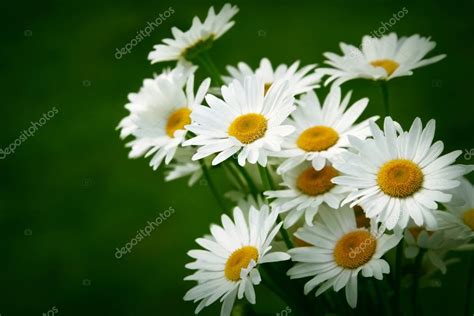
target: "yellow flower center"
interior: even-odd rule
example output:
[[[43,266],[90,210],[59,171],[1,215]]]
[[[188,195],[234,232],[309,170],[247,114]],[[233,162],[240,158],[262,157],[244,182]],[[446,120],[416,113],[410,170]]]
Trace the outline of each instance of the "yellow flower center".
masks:
[[[419,166],[411,161],[404,159],[396,159],[386,162],[380,169],[377,176],[377,181],[379,186],[383,192],[392,197],[403,198],[410,196],[416,192],[422,187],[424,176]]]
[[[474,230],[474,208],[467,211],[463,214],[463,220],[465,224],[471,228],[471,230]]]
[[[333,254],[336,263],[340,266],[347,269],[355,269],[363,265],[369,261],[375,253],[377,241],[370,233],[364,230],[358,230],[346,234],[340,238],[336,244]]]
[[[331,147],[336,144],[339,138],[338,134],[335,130],[330,127],[324,126],[314,126],[303,131],[297,139],[297,143],[298,147],[308,152],[323,151]]]
[[[373,66],[376,67],[383,67],[389,76],[399,67],[399,63],[396,62],[396,61],[389,59],[382,59],[378,60],[375,60],[369,63]]]
[[[273,83],[265,83],[264,86],[264,95],[266,95],[272,84]]]
[[[368,228],[370,225],[370,219],[365,216],[365,213],[362,207],[358,205],[357,205],[353,207],[353,208],[355,215],[356,220],[356,224],[358,228]]]
[[[338,173],[336,169],[330,166],[325,166],[322,170],[318,171],[311,167],[304,170],[298,177],[296,183],[297,188],[303,193],[310,196],[315,196],[320,195],[325,193],[335,186],[335,184],[331,182],[331,178],[338,176]]]
[[[184,126],[189,125],[191,122],[190,116],[191,112],[190,108],[184,107],[177,110],[170,115],[167,122],[166,127],[166,132],[169,137],[174,137],[174,135],[175,131],[184,129]]]
[[[250,114],[245,114],[238,117],[233,121],[228,129],[228,134],[238,139],[242,143],[249,144],[263,137],[267,129],[267,120],[263,115],[255,113],[248,113]]]
[[[228,259],[225,265],[225,270],[224,272],[227,279],[231,281],[236,281],[240,280],[240,273],[242,268],[247,268],[249,264],[252,259],[257,263],[258,255],[258,251],[255,247],[251,246],[245,246],[235,251],[234,251]]]

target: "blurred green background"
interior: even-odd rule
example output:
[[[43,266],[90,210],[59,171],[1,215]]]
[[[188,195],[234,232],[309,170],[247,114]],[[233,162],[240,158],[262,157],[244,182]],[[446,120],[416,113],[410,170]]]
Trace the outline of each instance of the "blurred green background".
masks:
[[[114,128],[127,113],[123,108],[129,92],[137,91],[143,79],[159,71],[164,64],[150,65],[146,58],[153,45],[169,35],[171,26],[188,28],[194,15],[204,18],[210,5],[222,6],[221,1],[105,1],[10,1],[2,3],[2,48],[0,52],[2,101],[0,116],[0,147],[4,148],[17,139],[22,131],[56,106],[58,113],[10,155],[0,161],[0,312],[1,316],[40,315],[56,307],[61,315],[192,315],[195,305],[181,298],[193,284],[181,280],[189,273],[183,265],[190,261],[185,252],[195,247],[194,239],[208,232],[209,223],[218,221],[216,205],[204,182],[188,189],[185,179],[165,184],[162,171],[153,172],[145,159],[127,160],[127,151]],[[446,150],[468,150],[474,147],[472,128],[473,115],[472,84],[474,45],[472,16],[474,1],[448,1],[292,1],[232,1],[240,7],[235,26],[215,44],[211,53],[220,69],[243,60],[255,66],[264,55],[276,63],[300,60],[304,63],[323,63],[322,53],[328,51],[339,52],[338,43],[342,41],[358,45],[362,36],[376,30],[405,6],[409,13],[390,29],[401,35],[421,34],[432,37],[438,44],[433,54],[445,53],[449,56],[441,62],[415,71],[415,75],[390,81],[390,95],[394,117],[406,128],[417,115],[425,122],[432,117],[437,120],[437,138],[445,141]],[[449,268],[447,276],[439,276],[444,287],[422,291],[427,315],[460,315],[463,309],[467,266],[465,261]],[[152,220],[171,206],[176,212],[120,260],[114,256],[117,247],[123,246]],[[371,99],[366,116],[383,112],[378,87],[373,82],[358,80],[345,85],[344,90],[354,89],[354,100],[367,96]],[[170,7],[176,12],[121,59],[114,58],[115,52],[135,37],[136,33]],[[259,287],[256,301],[272,315],[284,309],[284,304]],[[203,310],[203,315],[217,315],[220,305]],[[230,185],[221,177],[220,187],[224,192]]]

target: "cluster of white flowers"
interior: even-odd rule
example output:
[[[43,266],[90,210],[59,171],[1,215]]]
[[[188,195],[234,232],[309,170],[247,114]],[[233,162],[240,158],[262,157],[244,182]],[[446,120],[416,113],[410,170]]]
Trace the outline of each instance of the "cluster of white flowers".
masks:
[[[473,170],[472,166],[454,164],[461,151],[443,154],[443,142],[434,140],[436,121],[430,120],[424,128],[418,117],[407,131],[388,115],[377,125],[378,116],[359,120],[369,103],[367,98],[351,102],[351,92],[343,95],[340,85],[350,79],[363,78],[385,82],[397,77],[411,75],[412,70],[441,60],[444,55],[424,59],[425,55],[435,47],[435,43],[418,35],[399,38],[393,33],[379,38],[363,37],[361,49],[341,43],[342,56],[326,52],[328,68],[317,68],[315,64],[300,68],[299,62],[274,68],[266,57],[255,70],[245,63],[227,67],[228,76],[220,76],[208,53],[213,43],[234,25],[232,19],[239,9],[227,3],[217,15],[211,6],[204,23],[196,16],[188,32],[172,28],[174,39],[165,39],[148,55],[151,62],[176,61],[176,67],[144,81],[139,91],[128,96],[126,109],[131,113],[119,123],[122,139],[132,135],[130,157],[151,156],[150,165],[156,170],[163,162],[170,168],[166,181],[190,176],[189,186],[205,174],[210,182],[209,172],[215,164],[224,164],[238,191],[226,195],[237,197],[231,216],[222,214],[221,225],[211,225],[210,234],[195,241],[204,249],[188,251],[194,261],[185,266],[196,272],[185,279],[198,282],[183,298],[198,303],[196,313],[218,300],[222,302],[221,316],[230,316],[236,298],[256,302],[254,286],[262,282],[259,265],[291,259],[293,263],[286,276],[292,278],[310,278],[304,287],[305,295],[317,287],[316,297],[332,287],[336,292],[344,287],[348,304],[354,308],[357,303],[358,274],[380,280],[391,271],[384,254],[400,244],[408,258],[426,254],[426,262],[446,273],[444,258],[448,251],[470,246],[474,236],[474,188],[463,176]],[[323,102],[315,92],[326,75],[325,84],[333,82]],[[205,79],[195,87],[195,71],[206,71],[211,78]],[[221,203],[221,213],[231,210]]]

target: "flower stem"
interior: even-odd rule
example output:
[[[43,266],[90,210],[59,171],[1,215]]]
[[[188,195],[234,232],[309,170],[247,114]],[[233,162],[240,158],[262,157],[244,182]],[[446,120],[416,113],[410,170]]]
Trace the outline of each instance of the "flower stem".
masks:
[[[383,80],[381,82],[380,80],[380,85],[383,101],[385,113],[386,116],[390,116],[389,96],[388,86],[387,81]]]
[[[204,176],[208,184],[210,189],[216,200],[219,206],[222,210],[225,213],[227,209],[223,200],[221,196],[217,190],[215,185],[210,175],[208,168],[205,164],[205,163],[202,159],[200,160],[199,160]]]
[[[252,194],[256,199],[258,195],[258,191],[256,186],[246,169],[238,164],[236,160],[232,159],[232,161],[236,168],[242,175],[247,183],[251,194]]]
[[[270,182],[266,169],[266,167],[262,167],[261,165],[258,165],[258,168],[261,179],[265,190],[267,190],[271,189]]]
[[[420,249],[419,253],[418,254],[415,259],[414,270],[414,278],[412,292],[412,303],[413,311],[414,315],[422,315],[422,310],[418,300],[419,280],[421,276],[421,266],[425,251],[424,249]]]
[[[287,296],[285,295],[285,291],[279,286],[277,282],[275,282],[275,278],[270,275],[273,275],[271,268],[269,265],[262,265],[261,274],[263,283],[268,287],[268,289],[274,293],[282,299],[285,303],[289,304],[289,302],[287,302]]]
[[[377,299],[381,305],[382,311],[382,315],[389,315],[390,310],[386,300],[386,295],[383,295],[387,292],[382,288],[382,281],[372,279],[371,282],[374,287],[375,292]]]
[[[267,177],[269,183],[269,187],[273,190],[276,190],[276,187],[270,172],[269,167],[265,167],[267,168],[264,168],[266,173],[266,177]]]
[[[224,167],[228,170],[231,175],[236,181],[240,189],[245,192],[248,192],[248,189],[246,185],[242,179],[241,175],[238,171],[233,164],[224,163]]]
[[[214,84],[220,85],[224,84],[224,83],[219,72],[217,68],[210,57],[207,53],[204,52],[200,55],[196,57],[196,61],[201,65],[210,76]]]
[[[397,246],[396,250],[395,269],[395,285],[394,283],[395,296],[394,309],[395,307],[394,315],[400,315],[401,293],[401,287],[402,271],[403,249],[403,240],[401,240]]]
[[[280,232],[287,247],[289,249],[293,248],[294,246],[292,242],[286,229],[282,225],[280,229]],[[283,221],[280,215],[278,215],[278,219],[281,223]]]
[[[219,85],[223,85],[224,83],[224,81],[223,81],[219,71],[212,59],[207,51],[206,51],[202,53],[203,57],[203,58],[207,63],[211,70],[214,74],[215,78],[215,83]]]
[[[262,266],[264,273],[262,276],[263,282],[267,281],[272,286],[272,290],[276,288],[275,294],[282,293],[280,296],[282,300],[288,304],[294,314],[300,316],[314,316],[321,315],[321,307],[316,308],[314,305],[314,297],[312,300],[310,296],[303,295],[301,280],[292,280],[286,275],[286,271],[290,268],[290,264],[287,262],[281,262],[283,263],[263,264]],[[269,275],[270,280],[266,279],[264,275]]]
[[[473,314],[470,310],[471,296],[474,280],[474,255],[472,252],[470,255],[468,266],[469,272],[468,270],[468,275],[466,291],[465,306],[465,316],[469,316]]]
[[[272,181],[271,177],[267,168],[260,165],[258,165],[258,167],[261,179],[265,190],[272,189],[274,189],[273,181]],[[286,229],[282,226],[281,225],[280,232],[287,248],[290,249],[294,247],[292,242]],[[280,216],[281,215],[278,215],[278,219],[281,223],[282,220]]]

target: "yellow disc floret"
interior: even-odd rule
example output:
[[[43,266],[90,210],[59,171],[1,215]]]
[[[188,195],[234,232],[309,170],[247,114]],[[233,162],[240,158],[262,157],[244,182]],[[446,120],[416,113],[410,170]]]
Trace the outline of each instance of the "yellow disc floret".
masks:
[[[386,162],[380,169],[377,176],[377,182],[382,191],[387,195],[398,198],[405,198],[412,195],[418,191],[422,186],[424,178],[422,171],[418,165],[409,160],[403,159],[397,159]]]
[[[263,115],[255,113],[248,113],[250,114],[245,114],[238,117],[232,122],[228,129],[228,134],[238,139],[241,143],[245,144],[249,144],[263,137],[267,129],[267,119]]]
[[[330,190],[336,185],[331,182],[331,178],[338,176],[337,170],[331,166],[326,166],[321,171],[317,171],[312,167],[305,169],[298,177],[296,183],[297,188],[303,193],[310,196],[315,196],[323,194]]]
[[[174,135],[175,131],[184,129],[184,126],[189,125],[191,122],[190,116],[191,112],[190,108],[184,107],[177,110],[170,115],[167,122],[166,127],[166,134],[170,137],[174,137]]]
[[[225,266],[225,270],[224,272],[227,279],[231,281],[236,281],[240,280],[240,273],[242,268],[247,268],[251,260],[257,262],[258,258],[258,251],[255,247],[251,246],[245,246],[233,252],[227,260]]]
[[[466,225],[472,229],[470,230],[474,230],[474,208],[467,211],[463,214],[463,220]]]
[[[339,239],[335,246],[333,254],[336,264],[347,269],[355,269],[369,262],[375,253],[377,241],[374,236],[367,231],[363,230],[358,230],[346,234]]]
[[[388,77],[389,76],[399,67],[399,63],[396,62],[396,61],[389,59],[381,59],[379,60],[375,60],[370,63],[372,66],[376,67],[380,67],[384,68],[387,73]]]
[[[327,126],[314,126],[303,131],[298,137],[297,142],[298,147],[308,152],[313,152],[322,151],[326,150],[336,144],[339,138],[339,134],[332,128]]]

